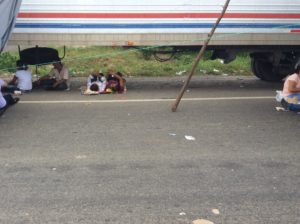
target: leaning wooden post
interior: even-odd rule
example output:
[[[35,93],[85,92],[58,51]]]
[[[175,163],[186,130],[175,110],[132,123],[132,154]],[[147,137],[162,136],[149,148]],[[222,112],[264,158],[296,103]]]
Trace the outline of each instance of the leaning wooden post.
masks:
[[[195,60],[192,68],[190,73],[187,78],[178,96],[177,97],[175,102],[172,107],[172,111],[174,112],[176,111],[182,97],[195,71],[198,64],[201,59],[202,58],[207,46],[211,39],[215,31],[223,17],[227,9],[230,2],[230,0],[226,0],[226,2],[224,6],[223,7],[222,13],[220,15],[212,29],[208,35],[207,39],[205,40],[204,44],[198,54]]]

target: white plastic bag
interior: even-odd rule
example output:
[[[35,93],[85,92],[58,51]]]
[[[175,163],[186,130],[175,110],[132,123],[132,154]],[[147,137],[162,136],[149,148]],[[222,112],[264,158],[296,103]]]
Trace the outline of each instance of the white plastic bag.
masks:
[[[276,100],[277,102],[281,102],[284,97],[282,94],[282,91],[278,90],[276,92]]]

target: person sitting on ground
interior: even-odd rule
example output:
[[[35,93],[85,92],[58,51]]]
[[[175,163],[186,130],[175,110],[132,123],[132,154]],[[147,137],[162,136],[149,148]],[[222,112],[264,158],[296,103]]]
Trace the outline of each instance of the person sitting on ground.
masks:
[[[284,83],[282,94],[284,98],[283,97],[282,103],[284,107],[292,110],[300,110],[300,103],[299,105],[300,97],[300,65],[298,65],[295,70],[295,73],[287,77]]]
[[[20,60],[19,59],[16,63],[17,69],[16,73],[11,81],[8,82],[7,92],[14,93],[14,91],[28,92],[32,90],[32,74],[30,70],[29,72],[27,65],[23,62]]]
[[[103,93],[105,90],[107,81],[106,78],[103,73],[94,72],[90,75],[89,76],[87,82],[87,89],[94,92]]]
[[[45,89],[46,90],[69,90],[70,88],[69,72],[67,67],[60,61],[58,61],[53,63],[53,67],[51,70],[48,75],[42,77],[38,80],[33,83],[34,87],[36,88],[41,87]]]
[[[107,93],[124,93],[126,90],[126,81],[123,77],[123,74],[120,72],[114,73],[110,70],[107,76],[107,83],[105,91]]]
[[[3,86],[4,87],[8,85],[7,84],[4,80],[0,79],[0,116],[2,115],[9,106],[16,104],[19,100],[19,98],[15,98],[10,94],[3,95],[1,90]]]

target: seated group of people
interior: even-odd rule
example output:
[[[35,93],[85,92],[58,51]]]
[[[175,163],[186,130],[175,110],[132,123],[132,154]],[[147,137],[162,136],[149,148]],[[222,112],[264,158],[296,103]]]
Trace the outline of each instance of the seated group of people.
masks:
[[[28,70],[28,66],[19,59],[16,64],[17,70],[13,78],[8,82],[3,81],[5,80],[0,79],[0,115],[10,106],[18,102],[20,98],[16,97],[13,97],[12,93],[19,94],[29,92],[34,88],[41,88],[47,90],[70,90],[70,78],[68,69],[62,62],[58,61],[53,63],[53,67],[49,73],[49,74],[40,78],[36,81],[32,82],[32,73]],[[102,73],[95,72],[88,77],[87,84],[87,91],[94,93],[100,94],[105,93],[123,93],[126,89],[126,81],[123,77],[122,73],[118,72],[114,73],[111,69],[106,76]],[[1,93],[3,92],[7,93],[4,95]]]
[[[20,91],[21,93],[30,92],[34,88],[42,88],[46,90],[68,90],[70,85],[69,73],[68,69],[64,65],[64,64],[59,61],[53,63],[53,67],[48,75],[42,77],[36,81],[32,82],[32,74],[30,70],[28,70],[28,66],[20,60],[16,61],[17,70],[15,74],[11,80],[3,87],[2,91],[10,93],[14,93],[16,91]]]
[[[126,90],[126,81],[123,77],[123,74],[119,72],[115,73],[111,71],[109,71],[106,77],[102,72],[95,72],[90,75],[89,76],[87,82],[87,88],[85,92],[86,94],[90,94],[94,93],[98,94],[117,93],[124,93]]]
[[[126,89],[126,81],[123,77],[122,73],[119,72],[115,73],[111,70],[109,70],[106,76],[100,72],[93,72],[88,78],[87,83],[87,87],[86,94],[93,93],[101,94],[108,93],[123,93]],[[69,73],[67,67],[66,68],[62,62],[58,62],[53,64],[53,69],[49,73],[49,75],[44,76],[39,79],[33,83],[33,88],[42,88],[46,90],[70,90],[70,82]]]

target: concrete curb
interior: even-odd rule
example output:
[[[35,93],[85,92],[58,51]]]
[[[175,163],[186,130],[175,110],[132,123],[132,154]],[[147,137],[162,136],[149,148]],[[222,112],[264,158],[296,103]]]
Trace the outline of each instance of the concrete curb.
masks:
[[[237,88],[259,88],[282,89],[282,83],[277,83],[265,82],[260,80],[255,77],[249,76],[213,76],[194,76],[189,84],[189,88],[204,88],[208,87],[221,88],[226,88],[230,87]],[[127,89],[151,89],[174,88],[181,88],[186,79],[186,76],[177,76],[175,77],[126,77],[127,85]],[[86,77],[73,77],[71,83],[72,81],[72,88],[78,88],[82,86],[86,85]]]

